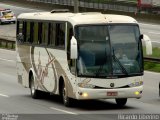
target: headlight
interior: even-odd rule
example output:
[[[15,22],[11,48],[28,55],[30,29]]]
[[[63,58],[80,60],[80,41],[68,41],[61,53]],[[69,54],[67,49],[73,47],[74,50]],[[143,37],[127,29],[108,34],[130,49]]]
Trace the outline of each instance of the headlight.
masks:
[[[130,87],[134,87],[143,85],[143,81],[138,81],[140,82],[136,82],[129,84]]]
[[[84,88],[94,88],[96,86],[94,85],[88,84],[78,83],[78,86]]]

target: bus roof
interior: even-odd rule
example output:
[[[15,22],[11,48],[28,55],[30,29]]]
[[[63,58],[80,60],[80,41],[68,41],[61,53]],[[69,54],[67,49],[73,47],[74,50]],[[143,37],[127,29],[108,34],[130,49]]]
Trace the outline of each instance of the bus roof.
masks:
[[[43,12],[37,12],[35,13],[23,13],[18,16],[18,19],[22,19],[37,20],[50,20],[55,21],[53,20],[58,21],[68,21],[73,24],[72,25],[89,24],[101,24],[105,23],[103,24],[110,23],[137,23],[137,21],[133,18],[128,16],[120,15],[107,14],[103,14],[98,12],[93,12],[77,13],[69,13],[71,12],[59,13]]]

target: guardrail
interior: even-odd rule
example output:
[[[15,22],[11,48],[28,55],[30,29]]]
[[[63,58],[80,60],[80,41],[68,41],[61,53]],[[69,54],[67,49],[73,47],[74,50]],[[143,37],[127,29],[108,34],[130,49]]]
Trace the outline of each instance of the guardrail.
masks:
[[[78,0],[78,3],[80,7],[85,8],[103,9],[104,10],[115,10],[129,12],[135,12],[139,11],[137,9],[136,3],[130,2],[126,0],[120,1],[113,1],[111,0],[100,2],[100,0]],[[37,2],[46,3],[53,4],[57,5],[55,4],[61,5],[74,6],[74,0],[29,0],[28,1]]]
[[[153,13],[151,14],[159,13],[160,6],[151,7],[149,8],[138,7],[137,4],[138,4],[136,0],[135,1],[123,0],[77,0],[80,7],[85,8],[101,9],[106,10],[112,10],[128,12],[134,12],[136,13],[141,11],[141,10],[146,13]],[[74,6],[74,0],[26,0],[28,1],[37,2],[53,4],[61,5]],[[141,9],[143,8],[143,10]]]
[[[79,6],[79,10],[80,12],[93,11],[99,11],[103,13],[112,14],[121,14],[134,17],[136,19],[140,21],[144,21],[156,23],[160,23],[160,15],[156,14],[145,14],[148,12],[139,13],[138,11],[137,4],[133,2],[129,2],[128,0],[79,0],[78,2]],[[60,6],[66,9],[66,7],[72,11],[73,9],[74,4],[74,0],[25,0],[28,1],[28,4],[36,4],[36,3],[40,4],[44,6],[52,6],[52,5],[54,6],[53,8],[56,6]],[[44,3],[48,3],[45,5],[44,4]]]
[[[4,38],[0,38],[0,47],[2,47],[10,49],[14,49],[15,47],[15,41]]]
[[[146,62],[151,62],[160,64],[160,58],[147,57],[145,57],[144,60]]]

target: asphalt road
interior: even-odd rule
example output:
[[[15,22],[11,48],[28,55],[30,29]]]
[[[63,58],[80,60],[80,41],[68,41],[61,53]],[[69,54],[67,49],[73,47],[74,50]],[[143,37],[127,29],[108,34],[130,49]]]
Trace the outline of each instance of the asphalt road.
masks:
[[[142,33],[148,35],[152,41],[152,44],[155,46],[160,46],[160,24],[153,24],[149,23],[151,24],[147,23],[142,23],[141,21],[139,25],[140,25],[141,34]]]

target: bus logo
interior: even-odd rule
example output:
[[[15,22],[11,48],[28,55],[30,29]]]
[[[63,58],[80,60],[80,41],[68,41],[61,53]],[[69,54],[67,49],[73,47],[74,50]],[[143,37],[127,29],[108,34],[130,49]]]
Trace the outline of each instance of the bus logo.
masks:
[[[115,85],[116,84],[112,83],[111,82],[110,87],[114,87]]]

